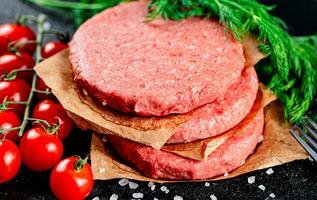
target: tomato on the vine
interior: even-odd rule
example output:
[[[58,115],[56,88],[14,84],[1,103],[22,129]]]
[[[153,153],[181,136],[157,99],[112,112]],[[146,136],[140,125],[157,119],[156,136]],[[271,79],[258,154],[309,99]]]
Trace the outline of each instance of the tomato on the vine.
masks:
[[[0,111],[0,125],[1,129],[5,131],[5,130],[15,128],[20,126],[21,124],[21,122],[17,115],[13,112],[8,110],[4,111]],[[2,140],[5,135],[6,140],[7,139],[16,142],[19,140],[19,136],[18,135],[19,131],[17,130],[13,130],[4,133],[0,135],[0,140]]]
[[[22,160],[25,165],[32,170],[37,171],[45,171],[55,166],[60,160],[62,156],[63,152],[63,145],[60,139],[56,136],[55,130],[51,132],[40,127],[36,127],[29,130],[23,135],[21,139],[19,148],[20,148]]]
[[[6,39],[2,37],[0,37],[0,55],[4,54],[4,53],[8,52],[8,44]]]
[[[13,45],[18,45],[17,50],[22,53],[27,53],[31,55],[35,52],[36,47],[35,43],[36,37],[32,29],[27,26],[22,25],[18,24],[12,24],[8,23],[6,24],[0,25],[0,37],[2,41],[6,41],[5,47],[6,46],[7,47],[12,44]]]
[[[8,181],[15,177],[18,172],[20,168],[21,162],[21,158],[19,150],[15,143],[9,140],[5,139],[5,140],[0,141],[0,184]]]
[[[28,97],[29,97],[30,89],[29,85],[23,80],[17,79],[13,80],[4,80],[0,81],[0,103],[3,103],[4,100],[12,102],[23,102],[27,101]],[[7,108],[14,112],[20,117],[24,114],[25,105],[21,104],[9,104]]]
[[[61,140],[68,136],[72,129],[73,123],[71,119],[67,114],[65,110],[60,103],[55,103],[54,101],[50,100],[47,99],[42,101],[34,107],[32,118],[35,118],[45,120],[49,123],[55,123],[58,119],[60,127],[58,131],[58,136]]]
[[[25,53],[21,53],[20,55],[11,53],[7,53],[5,54],[0,56],[0,72],[8,74],[12,71],[15,70],[20,70],[31,69],[34,67],[35,63],[34,59],[30,55]],[[22,79],[30,83],[32,82],[32,80],[34,72],[30,71],[31,72],[19,72],[17,73],[17,77],[18,79]]]
[[[62,200],[66,200],[70,199],[75,200],[80,200],[84,199],[89,195],[92,190],[94,182],[93,177],[92,171],[90,166],[87,162],[87,160],[83,160],[77,157],[73,156],[60,161],[58,165],[56,165],[51,174],[50,179],[50,186],[52,191],[57,198]]]
[[[50,42],[44,45],[41,50],[41,54],[43,58],[48,58],[57,53],[69,47],[68,46],[68,45],[62,42],[58,41],[53,41],[51,42]]]

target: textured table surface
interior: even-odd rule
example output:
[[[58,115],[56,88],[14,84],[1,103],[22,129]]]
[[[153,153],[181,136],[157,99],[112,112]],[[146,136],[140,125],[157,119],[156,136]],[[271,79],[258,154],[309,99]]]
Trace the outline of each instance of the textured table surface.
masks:
[[[138,184],[138,188],[133,190],[126,186],[119,186],[118,180],[106,181],[95,181],[94,189],[89,198],[99,197],[99,199],[109,199],[111,195],[117,194],[120,199],[133,199],[132,194],[140,192],[144,194],[143,199],[173,199],[175,195],[181,196],[185,199],[210,199],[210,195],[214,195],[219,199],[271,199],[270,194],[274,194],[276,199],[317,199],[317,165],[309,160],[297,161],[273,168],[274,173],[269,175],[263,170],[227,180],[221,181],[213,182],[207,187],[204,182],[200,183],[156,184],[154,192],[149,188],[147,182],[142,182],[132,181]],[[0,185],[0,199],[54,199],[50,191],[49,184],[49,172],[41,173],[36,173],[23,168],[15,179],[5,184]],[[278,7],[274,14],[282,16],[290,26],[289,31],[294,34],[307,34],[317,32],[317,0],[308,0],[298,1],[277,1]],[[47,14],[50,22],[55,29],[72,32],[73,28],[70,21],[66,16],[43,9],[23,2],[19,0],[0,0],[1,4],[0,11],[0,23],[14,21],[15,16],[19,14],[37,14],[43,12]],[[64,156],[75,155],[73,154],[85,156],[89,151],[90,133],[83,132],[75,128],[69,138],[64,142],[66,151]],[[248,178],[255,175],[255,181],[252,185],[248,183]],[[162,186],[166,186],[169,191],[168,193],[160,191]],[[258,188],[259,185],[266,186],[264,191]]]

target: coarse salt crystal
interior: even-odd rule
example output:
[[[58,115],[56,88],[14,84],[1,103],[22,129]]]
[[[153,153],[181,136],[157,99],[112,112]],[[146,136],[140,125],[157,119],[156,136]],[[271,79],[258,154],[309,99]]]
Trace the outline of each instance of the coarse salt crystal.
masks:
[[[148,185],[148,187],[152,187],[154,184],[154,182],[149,182]]]
[[[276,197],[274,193],[272,193],[269,195],[271,198],[275,198]]]
[[[156,198],[155,198],[152,200],[160,200]]]
[[[118,195],[116,194],[112,194],[109,200],[117,200],[118,199]]]
[[[99,197],[95,197],[91,200],[99,200]]]
[[[209,182],[205,182],[205,186],[208,187],[210,186],[210,183]]]
[[[214,195],[210,195],[210,199],[213,200],[217,200],[217,197]]]
[[[133,182],[129,182],[129,187],[130,189],[134,189],[138,188],[138,184]]]
[[[310,156],[308,158],[309,161],[314,162],[313,158]]]
[[[183,200],[183,198],[181,196],[177,195],[176,196],[175,195],[173,199],[176,200]]]
[[[51,24],[49,22],[45,22],[43,25],[43,29],[46,31],[47,31],[51,28]]]
[[[163,192],[165,192],[167,189],[167,187],[165,186],[163,186],[159,189]]]
[[[252,176],[248,178],[248,182],[249,184],[253,184],[255,181],[255,176]]]
[[[129,184],[129,180],[127,179],[122,179],[117,183],[121,186],[125,186]]]
[[[99,173],[104,173],[105,172],[105,168],[101,168],[99,169],[98,170]]]
[[[169,192],[168,188],[165,192],[167,195]]]
[[[266,172],[266,174],[270,175],[274,173],[274,172],[272,168],[269,168]]]
[[[265,191],[265,189],[266,189],[264,185],[260,185],[257,187],[263,191]]]
[[[143,196],[143,193],[134,193],[132,194],[133,198],[135,198],[139,199],[143,198],[144,194]]]
[[[230,175],[228,174],[230,173],[226,172],[224,173],[224,177],[226,177]]]
[[[154,191],[156,186],[154,185],[152,185],[151,188],[152,191]]]

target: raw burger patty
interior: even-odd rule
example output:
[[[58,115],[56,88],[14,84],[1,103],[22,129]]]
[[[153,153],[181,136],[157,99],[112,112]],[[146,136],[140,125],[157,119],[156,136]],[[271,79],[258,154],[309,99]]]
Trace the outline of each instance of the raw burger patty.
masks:
[[[253,105],[257,95],[258,87],[258,80],[255,68],[251,67],[244,70],[241,77],[239,81],[230,87],[228,91],[223,96],[218,98],[213,102],[209,104],[205,105],[198,109],[194,115],[190,119],[184,123],[178,128],[176,132],[166,143],[182,143],[191,142],[196,140],[208,138],[222,133],[232,128],[238,124],[250,111]]]
[[[168,152],[159,150],[116,136],[108,135],[108,140],[113,147],[123,159],[129,162],[137,168],[142,173],[149,177],[157,179],[205,179],[210,178],[230,172],[243,164],[246,159],[254,150],[258,142],[263,138],[262,134],[264,122],[263,109],[260,108],[255,115],[253,119],[246,124],[247,127],[237,135],[233,136],[228,139],[214,151],[209,156],[207,161],[200,161],[187,158]]]
[[[186,113],[202,105],[212,102],[218,97],[226,92],[231,85],[238,81],[245,62],[242,45],[236,41],[230,33],[226,33],[225,27],[214,20],[198,18],[192,18],[180,21],[165,21],[158,19],[150,23],[144,23],[147,12],[147,2],[143,1],[122,4],[107,10],[85,22],[76,32],[70,44],[70,60],[73,66],[75,82],[83,87],[87,92],[101,103],[108,106],[124,112],[132,112],[142,116],[161,116],[173,113]]]

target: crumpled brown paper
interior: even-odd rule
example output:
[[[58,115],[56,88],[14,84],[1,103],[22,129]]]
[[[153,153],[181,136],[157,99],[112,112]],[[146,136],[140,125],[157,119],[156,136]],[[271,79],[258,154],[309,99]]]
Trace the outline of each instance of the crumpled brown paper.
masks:
[[[84,128],[89,128],[101,133],[114,134],[155,148],[160,149],[165,143],[175,132],[179,126],[190,118],[197,110],[181,115],[172,115],[161,117],[149,117],[145,118],[117,112],[113,110],[100,105],[87,96],[79,95],[81,90],[76,88],[76,84],[73,83],[73,76],[71,63],[68,59],[68,49],[44,61],[35,67],[35,71],[52,90],[54,94],[66,110],[71,113],[71,116],[77,116],[84,119],[88,122],[89,126]],[[246,66],[252,66],[264,57],[257,49],[257,41],[252,36],[244,38],[244,49],[246,60]]]
[[[209,180],[215,180],[226,179],[250,172],[283,164],[289,162],[296,160],[305,159],[309,156],[307,154],[288,131],[289,125],[284,122],[283,111],[278,101],[276,101],[265,107],[265,117],[264,138],[261,144],[260,143],[254,153],[246,160],[245,164],[232,172],[227,176],[221,176]],[[94,132],[92,139],[91,154],[91,159],[92,167],[95,179],[106,180],[117,178],[125,178],[143,181],[164,182],[175,182],[177,181],[156,180],[146,177],[126,164],[115,155],[109,147],[110,146],[102,142],[101,136]]]

